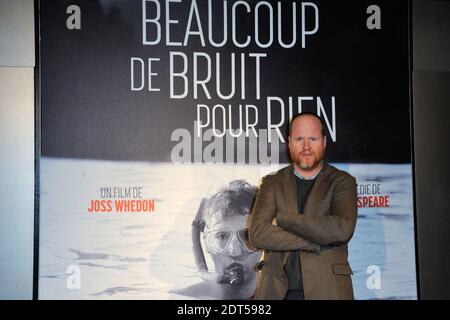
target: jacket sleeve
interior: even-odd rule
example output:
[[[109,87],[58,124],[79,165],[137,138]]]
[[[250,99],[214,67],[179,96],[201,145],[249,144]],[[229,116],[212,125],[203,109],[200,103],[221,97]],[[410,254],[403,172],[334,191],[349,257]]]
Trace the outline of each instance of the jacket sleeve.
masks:
[[[347,244],[353,235],[355,229],[357,217],[357,205],[356,182],[355,177],[347,176],[336,185],[331,204],[331,215],[325,216],[303,215],[292,213],[285,214],[277,218],[277,224],[289,231],[293,233],[320,245],[331,246],[337,246]]]
[[[276,215],[276,202],[273,182],[271,176],[265,176],[263,180],[257,195],[255,203],[250,217],[249,236],[250,243],[256,248],[277,251],[282,251],[301,250],[311,252],[320,252],[320,246],[310,242],[272,223]]]

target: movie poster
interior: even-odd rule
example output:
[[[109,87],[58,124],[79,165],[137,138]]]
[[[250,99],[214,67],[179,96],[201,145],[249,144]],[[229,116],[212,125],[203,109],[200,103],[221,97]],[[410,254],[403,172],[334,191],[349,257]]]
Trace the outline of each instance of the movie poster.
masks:
[[[410,130],[408,1],[306,1],[162,0],[40,0],[39,5],[40,24],[41,120],[42,124],[40,174],[39,299],[250,299],[254,293],[258,274],[253,267],[261,260],[261,252],[248,245],[247,225],[252,203],[263,176],[289,165],[286,131],[290,118],[301,111],[314,112],[325,119],[328,143],[325,158],[331,164],[350,173],[358,180],[358,219],[355,233],[348,246],[355,299],[417,299]],[[223,274],[230,276],[233,283],[223,283]]]

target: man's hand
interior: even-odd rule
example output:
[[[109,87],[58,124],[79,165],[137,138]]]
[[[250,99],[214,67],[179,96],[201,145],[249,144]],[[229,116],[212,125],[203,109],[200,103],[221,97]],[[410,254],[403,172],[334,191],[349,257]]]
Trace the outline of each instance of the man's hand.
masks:
[[[286,227],[289,223],[289,213],[283,213],[285,214],[281,214],[277,215],[277,216],[275,220],[276,225],[277,225],[282,228],[286,230],[288,229]]]

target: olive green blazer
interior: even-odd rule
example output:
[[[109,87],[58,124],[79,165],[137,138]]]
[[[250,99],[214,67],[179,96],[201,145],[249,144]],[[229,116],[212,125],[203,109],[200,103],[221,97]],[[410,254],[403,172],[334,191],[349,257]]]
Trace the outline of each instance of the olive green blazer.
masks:
[[[301,267],[305,299],[354,299],[351,277],[352,271],[348,262],[348,248],[347,244],[353,236],[357,218],[357,205],[356,182],[354,177],[324,162],[322,168],[310,192],[302,215],[298,214],[297,193],[294,172],[294,168],[292,164],[271,175],[264,177],[249,219],[249,240],[254,247],[264,250],[263,260],[255,267],[259,273],[255,299],[283,299],[287,290],[287,279],[284,269],[289,253],[293,250],[300,250]]]

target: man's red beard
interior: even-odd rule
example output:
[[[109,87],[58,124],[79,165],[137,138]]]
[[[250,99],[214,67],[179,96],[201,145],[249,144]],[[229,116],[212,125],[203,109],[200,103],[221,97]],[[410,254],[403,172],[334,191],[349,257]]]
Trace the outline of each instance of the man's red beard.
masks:
[[[296,162],[299,167],[304,170],[313,170],[317,168],[319,166],[322,159],[322,156],[319,160],[314,154],[309,154],[309,155],[311,159],[306,159],[305,161],[305,155],[298,155]]]

